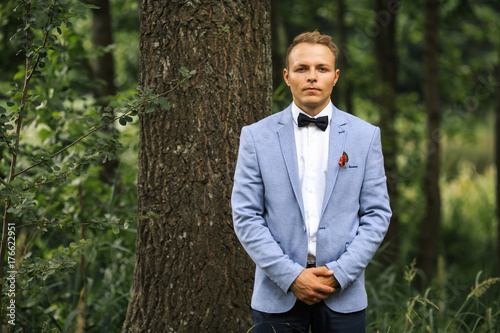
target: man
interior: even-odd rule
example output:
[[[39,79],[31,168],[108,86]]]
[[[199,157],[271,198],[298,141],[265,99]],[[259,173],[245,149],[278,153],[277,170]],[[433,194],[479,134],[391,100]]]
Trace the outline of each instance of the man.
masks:
[[[379,129],[334,107],[330,100],[331,93],[340,75],[336,65],[338,49],[329,36],[313,32],[298,35],[288,49],[284,78],[293,95],[293,102],[287,109],[242,129],[232,197],[234,229],[242,245],[256,264],[255,282],[251,305],[255,332],[340,332],[353,333],[365,331],[364,322],[367,297],[364,285],[364,271],[383,239],[389,224],[391,213],[387,191]]]

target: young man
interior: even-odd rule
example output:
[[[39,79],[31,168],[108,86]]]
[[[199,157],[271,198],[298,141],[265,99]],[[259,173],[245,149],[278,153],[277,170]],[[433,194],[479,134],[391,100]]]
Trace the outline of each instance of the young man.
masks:
[[[284,70],[284,78],[293,95],[293,102],[287,109],[242,129],[232,197],[234,229],[241,243],[256,265],[255,282],[251,305],[255,332],[329,332],[357,333],[365,331],[365,312],[367,297],[364,285],[364,271],[383,239],[389,224],[391,213],[386,185],[379,129],[353,116],[339,110],[330,102],[330,95],[340,75],[336,65],[338,49],[329,36],[314,32],[296,36],[287,53],[287,66]]]

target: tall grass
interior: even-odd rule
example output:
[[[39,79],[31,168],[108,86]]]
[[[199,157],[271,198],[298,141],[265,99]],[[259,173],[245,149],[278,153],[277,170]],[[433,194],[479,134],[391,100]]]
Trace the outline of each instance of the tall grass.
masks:
[[[447,149],[447,158],[459,161],[441,178],[442,200],[442,224],[440,229],[437,264],[434,274],[425,291],[419,291],[415,285],[415,280],[419,278],[420,274],[414,261],[404,269],[400,262],[387,267],[381,264],[384,254],[383,248],[368,268],[366,282],[369,301],[367,312],[367,332],[395,333],[408,332],[459,332],[500,333],[500,277],[496,277],[494,256],[497,236],[496,227],[498,222],[495,213],[495,180],[497,176],[495,166],[487,163],[481,167],[467,156],[453,156],[457,152]],[[418,194],[421,188],[401,185],[403,201],[399,205],[405,208],[401,215],[401,228],[406,231],[402,234],[400,259],[404,261],[416,255],[415,241],[421,217],[418,213],[426,208],[419,205]],[[488,139],[490,131],[479,132],[481,138]],[[486,145],[477,149],[488,150],[490,146]]]
[[[367,332],[392,332],[396,333],[417,332],[441,333],[452,332],[500,332],[500,277],[482,278],[482,272],[477,273],[476,280],[467,293],[461,285],[454,285],[452,281],[440,281],[440,274],[438,273],[431,286],[421,293],[413,286],[415,278],[419,273],[414,262],[407,266],[403,274],[398,274],[395,265],[391,266],[367,281],[367,288],[370,302],[367,312]],[[441,259],[439,265],[443,265],[443,260]]]

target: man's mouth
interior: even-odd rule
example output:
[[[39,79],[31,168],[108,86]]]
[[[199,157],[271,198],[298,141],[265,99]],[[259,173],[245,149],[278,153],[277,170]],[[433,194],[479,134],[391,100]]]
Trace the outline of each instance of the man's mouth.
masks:
[[[320,89],[312,87],[308,87],[310,88],[306,88],[303,90],[308,91],[320,91]]]

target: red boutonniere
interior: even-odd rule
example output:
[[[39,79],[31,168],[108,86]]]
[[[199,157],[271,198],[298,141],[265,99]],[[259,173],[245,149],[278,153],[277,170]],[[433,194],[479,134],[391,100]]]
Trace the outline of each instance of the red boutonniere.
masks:
[[[345,152],[343,152],[342,156],[340,158],[339,163],[338,163],[340,167],[347,168],[346,162],[347,163],[349,159],[347,153]]]

